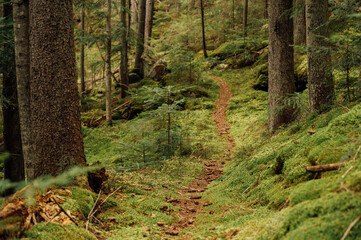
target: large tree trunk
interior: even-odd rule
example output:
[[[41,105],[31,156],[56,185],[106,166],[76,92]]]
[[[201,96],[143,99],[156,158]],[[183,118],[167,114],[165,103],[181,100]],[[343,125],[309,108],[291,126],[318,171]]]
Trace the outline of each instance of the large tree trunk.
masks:
[[[243,22],[244,32],[244,36],[247,36],[248,19],[248,0],[244,0],[244,11]]]
[[[297,0],[295,1],[296,5],[296,13],[294,17],[294,44],[297,45],[305,45],[306,43],[306,26],[305,7],[305,0]]]
[[[150,38],[151,39],[153,23],[153,19],[154,5],[154,0],[146,0],[146,11],[145,28],[145,42],[149,42]]]
[[[107,35],[106,40],[106,56],[105,60],[106,68],[106,121],[108,125],[112,125],[111,108],[111,90],[112,92],[111,85],[111,0],[107,0],[107,12],[106,31]]]
[[[208,58],[206,43],[205,30],[204,12],[204,7],[203,0],[200,0],[201,19],[202,29],[202,43],[203,53],[205,58]]]
[[[17,94],[16,70],[15,63],[15,55],[13,43],[13,30],[12,25],[3,30],[6,34],[6,40],[3,46],[5,54],[4,58],[1,59],[1,65],[3,76],[3,104],[2,108],[3,112],[3,120],[4,136],[5,150],[10,153],[10,157],[5,161],[4,170],[4,178],[14,182],[24,180],[25,176],[24,167],[24,161],[22,151],[20,124],[19,112]],[[5,19],[11,19],[13,15],[13,9],[10,3],[3,3],[3,15]],[[11,189],[8,193],[12,193]]]
[[[121,0],[121,14],[120,12],[121,18],[122,27],[121,42],[121,60],[120,65],[121,95],[122,99],[126,96],[126,92],[128,89],[129,82],[128,81],[128,52],[127,33],[126,14],[127,14],[125,9],[126,5],[126,0]]]
[[[294,75],[294,66],[293,49],[291,45],[293,44],[293,22],[290,16],[292,8],[292,1],[286,0],[270,0],[269,11],[269,56],[268,60],[269,64],[268,105],[269,116],[268,121],[268,126],[271,131],[277,130],[279,126],[292,120],[293,116],[293,109],[285,104],[283,101],[295,92]]]
[[[32,179],[44,175],[57,175],[72,166],[86,164],[81,129],[79,99],[77,83],[73,25],[73,8],[71,0],[54,1],[48,0],[30,0],[30,75],[31,137],[33,141],[34,152],[31,157],[33,172],[27,172],[28,179]]]
[[[142,57],[144,50],[144,38],[145,26],[146,6],[146,0],[140,0],[139,16],[138,33],[138,41],[136,49],[135,62],[135,66],[134,68],[139,70],[139,74],[143,79],[144,75],[144,66],[143,62]]]
[[[85,48],[84,43],[81,43],[81,53],[80,66],[81,84],[81,91],[80,89],[81,94],[84,94],[85,92],[85,54]],[[81,36],[84,37],[85,25],[85,0],[83,0],[81,10],[81,27],[82,31]]]
[[[15,51],[16,73],[17,83],[18,99],[20,120],[21,134],[22,147],[26,171],[26,176],[34,176],[35,168],[36,166],[32,160],[33,142],[31,138],[31,122],[30,118],[31,114],[30,99],[30,62],[29,39],[29,0],[13,0],[13,7],[14,31],[15,39],[14,43]]]
[[[306,16],[307,36],[308,58],[308,78],[309,98],[310,108],[312,112],[321,110],[323,104],[331,103],[334,95],[334,89],[332,73],[331,58],[330,51],[323,49],[329,45],[324,38],[329,36],[328,30],[325,24],[328,20],[329,13],[328,8],[328,0],[322,0],[316,1],[312,0],[306,0]]]

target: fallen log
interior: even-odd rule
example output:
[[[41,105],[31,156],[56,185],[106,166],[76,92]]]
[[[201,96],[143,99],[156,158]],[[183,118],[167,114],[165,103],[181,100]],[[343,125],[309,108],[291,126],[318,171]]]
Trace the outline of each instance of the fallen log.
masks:
[[[343,163],[334,163],[330,164],[322,165],[308,166],[306,167],[306,171],[309,172],[314,172],[318,173],[319,172],[323,172],[337,170],[341,169],[345,164]]]
[[[94,120],[91,120],[89,126],[99,125],[101,124],[104,119],[105,121],[106,115],[107,114],[105,114],[100,117]],[[127,101],[117,107],[113,109],[112,109],[111,113],[113,113],[120,109],[120,108],[128,106],[130,104],[130,100],[127,100]]]

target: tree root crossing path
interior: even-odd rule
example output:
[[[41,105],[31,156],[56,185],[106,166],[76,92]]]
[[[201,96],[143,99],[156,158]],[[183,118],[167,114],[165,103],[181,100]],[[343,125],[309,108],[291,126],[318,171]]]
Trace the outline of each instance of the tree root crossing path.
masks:
[[[218,82],[220,86],[220,96],[213,116],[217,129],[219,135],[225,138],[227,145],[226,151],[221,159],[217,160],[208,160],[204,162],[204,172],[188,185],[188,187],[184,189],[180,189],[179,195],[180,199],[167,199],[167,201],[180,208],[178,215],[179,221],[163,227],[164,237],[163,239],[174,239],[176,235],[181,239],[187,240],[192,238],[191,236],[185,235],[180,236],[180,232],[184,229],[191,228],[195,225],[195,218],[200,214],[213,214],[213,211],[207,211],[206,207],[213,204],[210,202],[202,200],[202,193],[207,190],[208,184],[219,178],[223,174],[222,169],[224,163],[230,160],[232,150],[235,146],[234,141],[229,135],[230,126],[226,123],[226,110],[230,99],[232,95],[231,93],[230,86],[224,80],[212,75],[212,79]]]

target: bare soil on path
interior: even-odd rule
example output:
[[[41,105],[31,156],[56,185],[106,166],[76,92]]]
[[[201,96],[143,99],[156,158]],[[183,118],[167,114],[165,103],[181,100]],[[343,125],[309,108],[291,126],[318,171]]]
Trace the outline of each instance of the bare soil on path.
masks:
[[[180,208],[179,212],[177,213],[178,221],[167,226],[163,227],[164,239],[174,239],[176,235],[181,239],[187,240],[193,237],[186,235],[180,236],[181,231],[186,228],[190,228],[194,226],[196,217],[201,213],[205,213],[207,207],[213,203],[202,200],[202,193],[207,190],[208,184],[216,180],[223,174],[222,169],[225,162],[230,160],[232,150],[235,146],[234,141],[229,134],[230,127],[226,121],[226,111],[230,99],[232,95],[229,84],[217,76],[212,76],[212,78],[220,84],[220,96],[215,110],[213,116],[217,129],[218,134],[223,137],[227,143],[227,149],[222,158],[218,160],[210,160],[204,161],[204,172],[188,185],[188,187],[184,189],[180,189],[179,199],[167,199],[167,201]],[[213,212],[209,210],[208,214],[213,214]]]

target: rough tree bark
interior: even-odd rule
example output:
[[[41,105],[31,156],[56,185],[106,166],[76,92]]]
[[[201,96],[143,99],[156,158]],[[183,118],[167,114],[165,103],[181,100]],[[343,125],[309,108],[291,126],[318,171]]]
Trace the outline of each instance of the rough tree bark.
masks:
[[[248,0],[245,0],[244,3],[244,13],[243,20],[244,34],[245,38],[247,35],[248,19]]]
[[[146,6],[146,0],[140,0],[139,5],[139,15],[138,34],[138,42],[136,48],[135,63],[134,68],[139,70],[139,74],[142,79],[144,76],[144,67],[142,57],[144,50],[144,38],[145,26]]]
[[[270,0],[269,7],[269,56],[268,60],[269,66],[268,113],[268,126],[271,131],[277,130],[279,126],[292,120],[293,114],[293,109],[285,104],[283,100],[291,94],[295,92],[294,75],[294,66],[293,49],[291,45],[293,44],[293,22],[290,16],[292,8],[292,1],[286,0]]]
[[[112,99],[111,98],[111,90],[112,92],[111,85],[111,0],[107,0],[107,9],[106,30],[106,34],[107,32],[106,41],[106,55],[105,59],[106,69],[106,123],[109,125],[113,124],[112,123],[111,110]]]
[[[71,0],[54,1],[50,0],[30,0],[30,81],[31,137],[33,141],[34,150],[31,157],[33,172],[27,172],[28,179],[32,179],[44,175],[57,175],[72,166],[85,164],[85,157],[81,129],[79,99],[77,83],[73,25],[73,8]]]
[[[17,84],[18,98],[20,121],[21,134],[22,148],[26,171],[26,175],[30,180],[29,176],[34,176],[35,168],[34,162],[32,160],[32,150],[33,152],[32,144],[33,144],[31,136],[31,122],[30,118],[31,114],[30,99],[30,62],[29,39],[29,0],[13,0],[13,7],[14,33],[15,39],[14,44],[15,52],[16,72]]]
[[[294,17],[294,44],[297,45],[305,45],[306,43],[306,26],[305,7],[305,0],[297,0],[295,1],[296,7],[296,11],[297,11]]]
[[[206,43],[205,30],[204,12],[204,5],[203,0],[200,0],[201,19],[202,29],[202,43],[203,53],[205,58],[208,58]]]
[[[3,97],[4,99],[2,108],[3,112],[3,127],[5,150],[10,153],[10,157],[5,161],[4,168],[4,178],[14,182],[24,180],[25,176],[24,167],[24,160],[22,152],[21,134],[20,127],[20,121],[18,103],[15,60],[15,55],[13,43],[13,28],[11,24],[4,29],[7,35],[7,40],[3,46],[3,48],[6,57],[2,58],[1,63],[1,67],[3,75]],[[13,13],[12,3],[8,2],[3,4],[3,17],[8,20],[12,19]],[[6,195],[12,193],[11,189]]]
[[[145,27],[145,34],[144,32],[145,42],[146,42],[150,41],[152,33],[153,21],[154,4],[154,0],[146,0],[146,10]]]
[[[328,6],[328,0],[322,0],[316,1],[310,0],[306,0],[306,18],[307,36],[308,58],[308,77],[309,99],[310,108],[312,112],[321,110],[324,104],[331,103],[334,95],[334,88],[331,63],[331,56],[329,51],[325,49],[328,45],[324,38],[329,36],[328,30],[325,24],[328,20],[329,15]]]
[[[122,26],[121,41],[121,60],[120,65],[121,95],[122,99],[126,96],[126,92],[128,89],[129,82],[128,79],[128,51],[127,34],[127,30],[126,15],[127,13],[125,9],[126,5],[126,0],[121,0],[121,11],[120,13]]]
[[[81,43],[81,49],[80,66],[81,84],[81,91],[80,89],[81,94],[84,94],[85,92],[85,54],[85,47],[83,43]],[[85,25],[85,0],[82,1],[81,12],[81,27],[82,31],[81,36],[84,37]]]

